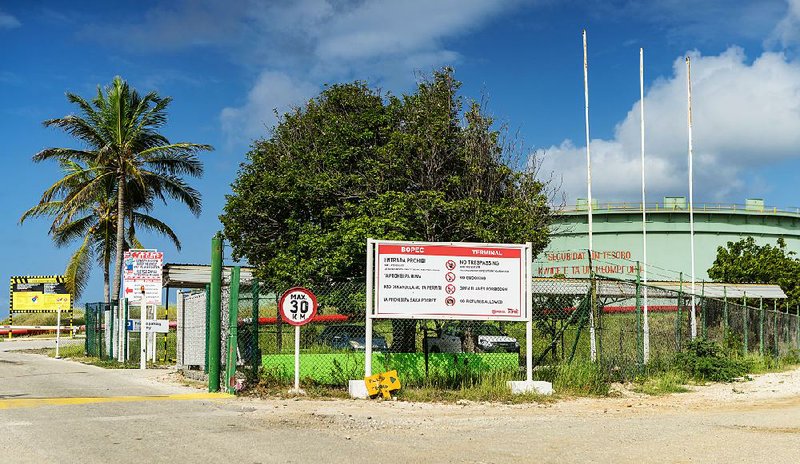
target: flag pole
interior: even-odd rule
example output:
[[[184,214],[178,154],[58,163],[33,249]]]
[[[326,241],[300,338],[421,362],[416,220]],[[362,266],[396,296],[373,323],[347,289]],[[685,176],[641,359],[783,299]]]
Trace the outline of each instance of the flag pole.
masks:
[[[689,208],[690,230],[691,275],[691,309],[690,313],[691,331],[691,338],[695,339],[697,334],[697,330],[695,292],[695,280],[696,282],[695,270],[694,223],[693,210],[693,153],[692,130],[692,111],[691,88],[691,66],[690,57],[686,56],[687,73],[688,129],[688,163],[689,185]]]
[[[642,222],[643,244],[643,264],[642,268],[644,285],[643,290],[644,303],[643,310],[643,360],[645,364],[649,362],[649,332],[648,307],[647,246],[646,205],[645,166],[645,136],[644,113],[644,93],[643,48],[640,48],[640,109],[641,171],[642,193]]]
[[[593,211],[591,181],[590,131],[589,128],[589,105],[588,82],[587,36],[585,28],[582,33],[583,43],[584,84],[585,108],[586,151],[587,171],[588,222],[589,258],[589,263],[592,263],[593,245]],[[597,357],[594,311],[593,305],[589,312],[590,332],[590,352],[591,360],[595,361]],[[594,270],[590,268],[590,277]]]

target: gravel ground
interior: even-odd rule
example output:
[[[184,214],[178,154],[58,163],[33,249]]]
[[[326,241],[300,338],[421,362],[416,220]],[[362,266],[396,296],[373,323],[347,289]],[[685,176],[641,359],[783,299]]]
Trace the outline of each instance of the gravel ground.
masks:
[[[351,443],[359,448],[382,449],[399,457],[401,462],[416,460],[446,462],[658,462],[798,462],[800,450],[800,370],[756,376],[750,381],[693,387],[691,392],[654,397],[636,393],[620,386],[618,397],[563,400],[554,403],[513,405],[463,402],[449,404],[338,400],[270,400],[240,399],[236,404],[249,419],[268,427],[293,427],[310,436],[320,434],[337,436],[349,449]]]

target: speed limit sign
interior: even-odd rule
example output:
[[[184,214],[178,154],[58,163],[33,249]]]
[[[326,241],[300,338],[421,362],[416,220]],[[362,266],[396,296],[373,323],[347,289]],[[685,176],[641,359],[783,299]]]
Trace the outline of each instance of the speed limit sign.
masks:
[[[283,321],[296,326],[301,326],[311,321],[316,314],[318,305],[316,297],[310,290],[300,287],[295,287],[284,292],[280,299],[279,304],[280,311]]]

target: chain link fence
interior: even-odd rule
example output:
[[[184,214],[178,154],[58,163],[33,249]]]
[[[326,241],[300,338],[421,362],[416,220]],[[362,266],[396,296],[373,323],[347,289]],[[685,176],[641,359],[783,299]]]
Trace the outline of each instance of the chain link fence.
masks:
[[[631,379],[643,369],[646,354],[649,363],[667,363],[691,341],[691,296],[687,292],[599,276],[594,279],[535,279],[533,303],[533,352],[534,368],[567,363],[596,361],[602,365],[614,380]],[[484,378],[524,379],[525,348],[525,324],[516,322],[374,319],[372,371],[395,370],[400,372],[405,385],[456,388],[479,382]],[[309,286],[318,298],[319,310],[316,319],[300,329],[300,377],[304,385],[345,386],[349,380],[363,377],[365,356],[365,285],[362,279]],[[231,288],[223,287],[223,365],[235,358],[236,374],[227,379],[229,386],[265,382],[275,385],[291,385],[294,373],[294,327],[281,321],[276,303],[285,289],[269,289],[254,283],[240,286],[236,299],[236,349],[233,358],[226,338],[231,337]],[[750,301],[695,296],[695,307],[698,335],[744,353],[779,357],[798,349],[798,316],[779,310],[780,300],[760,301],[757,307]],[[645,320],[643,295],[646,288],[648,294],[647,325]],[[592,331],[595,339],[594,358],[592,354]],[[196,296],[196,301],[205,301],[205,294]]]

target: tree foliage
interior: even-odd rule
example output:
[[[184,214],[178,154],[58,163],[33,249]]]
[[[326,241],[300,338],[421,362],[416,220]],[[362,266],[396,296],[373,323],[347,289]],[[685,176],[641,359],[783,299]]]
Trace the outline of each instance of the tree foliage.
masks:
[[[419,83],[414,93],[398,97],[381,93],[360,82],[327,86],[320,95],[283,116],[269,138],[256,141],[231,188],[221,219],[235,258],[244,257],[257,268],[261,277],[278,287],[296,284],[312,284],[365,275],[366,238],[431,241],[532,242],[535,254],[547,245],[550,214],[546,185],[537,179],[534,163],[514,145],[505,142],[505,135],[477,102],[467,102],[458,93],[460,85],[448,68]]]
[[[761,246],[757,245],[753,237],[747,237],[735,242],[728,242],[726,247],[718,247],[717,256],[712,266],[708,271],[709,277],[716,281],[735,283],[752,283],[777,284],[782,288],[789,298],[790,307],[794,307],[800,303],[800,261],[795,256],[795,252],[787,251],[784,239],[779,237],[775,246],[768,244]]]
[[[35,162],[55,159],[62,167],[70,166],[64,177],[47,189],[30,215],[46,214],[53,217],[52,234],[72,224],[88,210],[101,203],[103,208],[114,205],[110,211],[105,211],[104,221],[111,219],[114,223],[114,279],[110,288],[111,299],[117,299],[120,289],[122,254],[127,246],[125,237],[134,238],[136,225],[154,230],[176,240],[174,233],[164,224],[152,217],[139,212],[149,212],[157,199],[166,203],[170,198],[184,204],[197,216],[201,209],[201,195],[184,181],[184,176],[199,177],[203,171],[202,163],[197,156],[199,151],[212,150],[211,146],[184,142],[172,143],[159,132],[167,122],[167,109],[172,99],[153,92],[141,95],[118,75],[106,88],[98,87],[95,97],[89,101],[73,93],[66,93],[69,102],[77,106],[79,113],[44,121],[45,126],[59,128],[79,141],[84,148],[46,148],[32,157]],[[72,229],[80,233],[88,222],[78,222],[82,226]],[[87,255],[83,254],[82,263],[87,263]],[[84,247],[88,244],[84,236]]]

